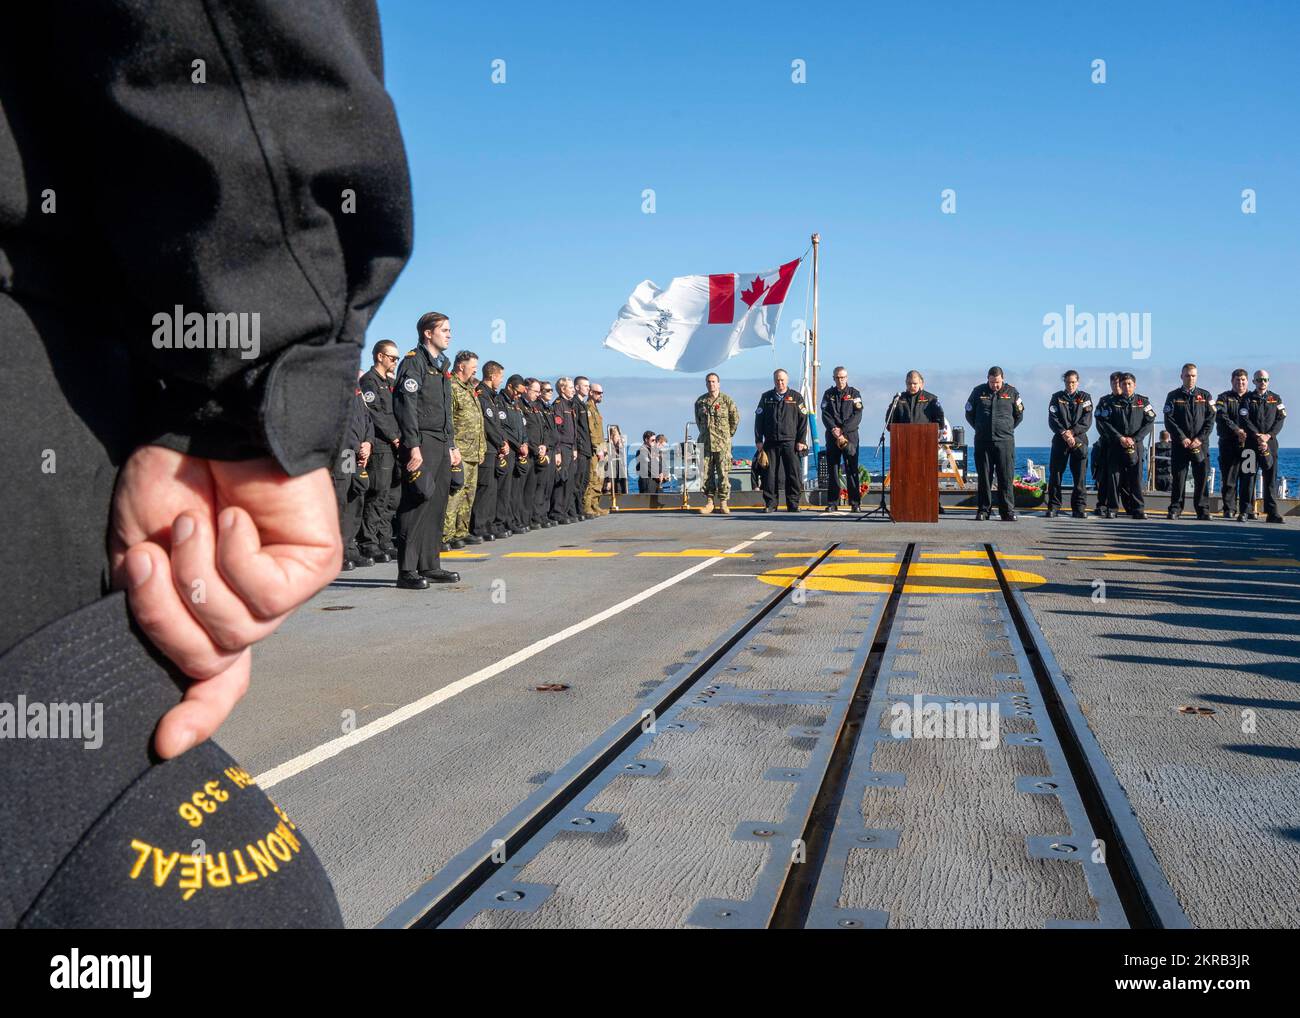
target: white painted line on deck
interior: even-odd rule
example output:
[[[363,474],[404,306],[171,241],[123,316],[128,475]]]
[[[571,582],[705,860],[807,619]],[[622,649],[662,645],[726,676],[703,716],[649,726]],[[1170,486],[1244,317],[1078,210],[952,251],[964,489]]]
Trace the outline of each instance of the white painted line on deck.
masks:
[[[727,559],[715,557],[700,562],[590,617],[525,647],[506,657],[417,700],[370,722],[351,732],[322,744],[257,776],[254,781],[263,789],[267,789],[384,732],[521,663],[555,645],[625,611],[697,573]],[[772,534],[763,532],[726,550],[726,554],[734,553]]]

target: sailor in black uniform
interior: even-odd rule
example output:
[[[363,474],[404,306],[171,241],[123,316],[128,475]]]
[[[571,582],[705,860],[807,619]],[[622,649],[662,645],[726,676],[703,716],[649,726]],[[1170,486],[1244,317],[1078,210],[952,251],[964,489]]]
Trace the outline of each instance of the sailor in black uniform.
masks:
[[[1082,518],[1086,517],[1086,474],[1088,431],[1092,424],[1094,408],[1090,394],[1080,389],[1078,371],[1068,370],[1062,376],[1065,388],[1054,393],[1049,403],[1048,424],[1053,434],[1049,463],[1049,479],[1047,505],[1044,517],[1054,517],[1061,507],[1064,471],[1068,464],[1072,479],[1071,509],[1073,517]]]
[[[827,434],[826,452],[827,482],[826,507],[833,509],[838,506],[841,489],[846,490],[852,511],[860,509],[859,428],[862,416],[863,402],[860,392],[848,384],[846,367],[836,366],[833,371],[834,385],[825,391],[821,404],[822,421]],[[844,464],[844,482],[840,476],[840,462]]]
[[[416,327],[421,343],[403,358],[394,385],[394,413],[399,425],[404,474],[398,517],[398,586],[404,589],[426,589],[429,582],[457,583],[460,574],[442,569],[439,556],[452,467],[460,464],[459,452],[454,446],[451,414],[450,363],[445,352],[452,338],[448,316],[430,311],[421,317]]]
[[[776,482],[778,467],[784,472],[786,509],[791,512],[798,512],[802,495],[802,470],[800,456],[808,448],[809,432],[806,403],[800,393],[788,387],[788,373],[780,368],[774,374],[774,387],[761,395],[756,412],[755,439],[756,455],[764,451],[769,459],[763,482],[763,495],[766,512],[775,512],[777,508]]]

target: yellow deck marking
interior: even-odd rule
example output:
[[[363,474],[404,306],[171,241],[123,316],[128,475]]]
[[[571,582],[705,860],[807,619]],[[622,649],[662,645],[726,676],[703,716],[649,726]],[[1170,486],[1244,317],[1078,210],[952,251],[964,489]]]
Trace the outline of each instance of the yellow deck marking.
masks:
[[[692,558],[751,558],[753,553],[729,553],[721,550],[689,548],[681,551],[669,552],[639,552],[636,557],[669,557]]]
[[[864,552],[853,549],[838,549],[831,552],[831,557],[856,558],[875,558],[896,559],[897,553],[892,552]],[[821,549],[813,551],[777,553],[776,558],[805,558],[821,554]]]
[[[1189,563],[1196,563],[1197,559],[1189,557],[1165,557],[1136,554],[1108,553],[1099,556],[1077,555],[1066,556],[1067,560],[1092,561],[1143,561]]]
[[[600,558],[617,556],[618,552],[597,552],[585,549],[558,549],[547,552],[514,552],[505,554],[503,558]]]
[[[992,566],[955,563],[915,563],[910,567],[904,587],[904,593],[963,594],[988,593],[998,590],[997,578]],[[806,589],[839,592],[889,592],[902,563],[892,562],[824,563],[813,569],[803,584]],[[784,567],[759,574],[758,579],[771,585],[785,587],[792,585],[802,571],[799,567]],[[1021,586],[1039,585],[1046,582],[1046,577],[1030,572],[1004,569],[1008,582]],[[925,583],[925,579],[979,581],[963,583]]]
[[[987,552],[980,550],[963,550],[950,553],[934,552],[922,552],[920,557],[931,559],[958,558],[963,559],[987,559]],[[998,552],[996,557],[1000,560],[1043,561],[1045,556],[1028,554],[1011,554]]]
[[[462,550],[452,550],[439,553],[442,557],[460,559],[477,559],[490,557],[487,552],[470,552]]]

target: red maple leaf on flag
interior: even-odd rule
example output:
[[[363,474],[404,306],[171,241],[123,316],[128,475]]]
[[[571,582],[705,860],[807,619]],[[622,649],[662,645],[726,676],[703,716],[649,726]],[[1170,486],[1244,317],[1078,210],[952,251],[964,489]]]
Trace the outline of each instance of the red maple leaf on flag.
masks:
[[[764,293],[767,289],[767,285],[761,276],[756,276],[749,289],[742,291],[741,298],[748,306],[752,307]]]

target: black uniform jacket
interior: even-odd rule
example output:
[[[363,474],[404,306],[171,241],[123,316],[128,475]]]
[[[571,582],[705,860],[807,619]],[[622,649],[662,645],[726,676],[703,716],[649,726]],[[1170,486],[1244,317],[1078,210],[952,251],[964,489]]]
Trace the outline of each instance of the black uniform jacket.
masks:
[[[965,407],[965,415],[968,423],[974,430],[976,439],[987,441],[1014,441],[1014,430],[1023,420],[1023,403],[1015,387],[1005,383],[999,391],[994,392],[986,382],[973,388]]]
[[[407,449],[420,445],[425,438],[451,444],[453,440],[449,360],[443,353],[435,359],[423,343],[404,357],[398,368],[393,391],[394,414],[399,426],[402,444]]]
[[[299,0],[248,0],[238,3],[45,0],[7,8],[0,38],[0,290],[28,303],[76,302],[94,310],[94,329],[60,338],[50,361],[59,365],[94,362],[96,377],[112,377],[114,385],[78,387],[87,420],[130,410],[129,447],[155,443],[202,457],[230,460],[270,455],[292,476],[328,465],[342,432],[367,324],[408,258],[413,237],[409,173],[392,103],[384,87],[378,14],[374,2],[310,3]],[[247,343],[238,348],[177,349],[178,331],[190,316],[245,316]],[[257,314],[257,346],[252,344],[252,314]]]
[[[1061,389],[1053,394],[1049,402],[1048,413],[1048,425],[1054,436],[1059,436],[1067,431],[1071,432],[1079,445],[1086,445],[1088,438],[1087,434],[1093,423],[1094,407],[1090,394],[1082,389],[1077,389],[1072,395]]]
[[[1249,392],[1239,396],[1233,389],[1219,394],[1215,402],[1215,424],[1220,443],[1225,445],[1240,446],[1236,431],[1237,428],[1245,429],[1245,422],[1249,412],[1248,402]]]
[[[1110,395],[1098,407],[1096,417],[1099,436],[1104,439],[1115,441],[1122,437],[1135,438],[1138,449],[1142,448],[1153,427],[1156,416],[1156,409],[1145,395],[1136,393],[1131,397]]]
[[[862,418],[863,404],[860,392],[854,387],[848,385],[841,391],[836,385],[826,389],[821,402],[821,413],[824,430],[829,434],[832,428],[838,427],[849,440],[856,438]]]
[[[1200,439],[1203,444],[1207,442],[1210,434],[1214,428],[1216,415],[1214,399],[1207,389],[1195,388],[1190,392],[1181,387],[1168,393],[1163,409],[1164,423],[1172,438],[1171,447],[1182,452],[1182,439]]]
[[[897,395],[891,419],[885,423],[935,423],[942,429],[946,417],[937,396],[927,390],[922,389],[914,395],[904,391]]]
[[[756,412],[755,435],[755,445],[770,444],[776,442],[794,442],[809,445],[809,430],[806,406],[801,393],[788,387],[784,394],[779,394],[774,388],[761,395]]]
[[[1243,419],[1243,427],[1252,439],[1257,435],[1268,434],[1275,440],[1277,435],[1283,428],[1286,417],[1286,407],[1280,395],[1270,390],[1262,395],[1253,391],[1248,394],[1247,408],[1249,413]]]

